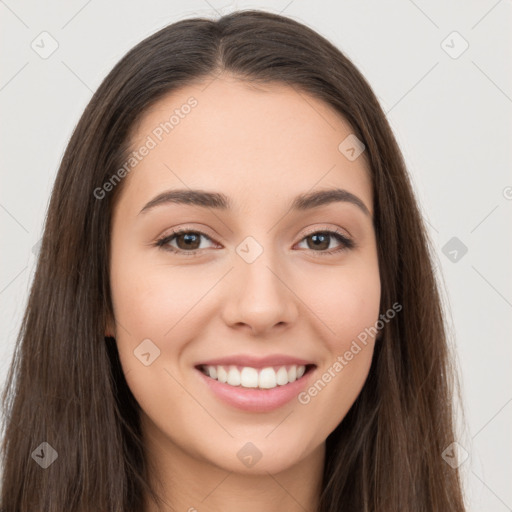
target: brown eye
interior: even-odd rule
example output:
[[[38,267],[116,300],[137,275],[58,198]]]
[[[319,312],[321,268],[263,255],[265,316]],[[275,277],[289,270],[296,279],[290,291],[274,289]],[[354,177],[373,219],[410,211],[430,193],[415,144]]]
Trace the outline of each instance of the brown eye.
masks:
[[[201,232],[183,229],[172,233],[156,242],[156,245],[162,249],[177,253],[182,253],[187,255],[196,251],[200,250],[201,240],[202,237],[206,239],[211,240],[209,236]],[[171,245],[172,242],[177,245]]]
[[[307,245],[306,249],[310,250],[320,256],[328,256],[355,247],[355,243],[340,232],[336,231],[327,230],[312,232],[302,239],[300,243],[306,241]],[[199,255],[201,241],[202,237],[212,242],[212,239],[207,235],[199,231],[180,229],[157,241],[155,245],[160,248],[180,255],[191,256]],[[332,239],[339,241],[339,248],[329,249]]]
[[[195,250],[199,248],[201,235],[197,233],[193,232],[189,232],[181,234],[175,235],[176,244],[179,249],[186,250]]]
[[[324,233],[319,232],[309,236],[305,238],[312,241],[311,245],[308,242],[308,247],[312,249],[324,249],[324,250],[329,248],[331,235]]]
[[[329,230],[325,231],[319,231],[311,233],[305,237],[304,237],[302,241],[306,241],[307,248],[314,252],[319,253],[319,255],[330,255],[345,250],[353,248],[355,244],[353,241],[337,231],[332,231]],[[339,242],[340,246],[341,247],[329,250],[328,251],[330,243],[333,238]]]

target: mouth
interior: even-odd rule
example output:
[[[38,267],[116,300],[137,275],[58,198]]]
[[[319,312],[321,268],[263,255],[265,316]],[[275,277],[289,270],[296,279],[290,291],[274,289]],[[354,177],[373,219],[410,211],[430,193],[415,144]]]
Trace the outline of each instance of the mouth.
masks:
[[[195,368],[204,388],[205,397],[211,395],[225,405],[243,411],[251,413],[267,413],[291,403],[294,399],[298,398],[314,377],[317,366],[313,364],[300,365],[290,364],[292,365],[268,366],[258,368],[233,365],[197,365]]]
[[[317,365],[310,360],[300,358],[286,354],[269,354],[263,357],[252,354],[231,354],[231,355],[203,361],[195,365],[196,374],[200,379],[206,398],[210,396],[224,405],[244,411],[256,413],[269,412],[290,403],[301,394],[313,379],[318,369]]]
[[[316,368],[315,364],[300,365],[293,364],[289,365],[268,366],[261,368],[256,368],[248,366],[232,365],[198,365],[194,367],[209,379],[234,388],[245,389],[270,390],[288,386],[293,383],[303,380],[307,376]]]

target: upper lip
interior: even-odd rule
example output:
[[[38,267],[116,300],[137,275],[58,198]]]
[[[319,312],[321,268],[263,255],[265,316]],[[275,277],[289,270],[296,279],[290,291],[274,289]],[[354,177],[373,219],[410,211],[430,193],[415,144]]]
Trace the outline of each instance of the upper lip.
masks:
[[[216,366],[220,365],[225,366],[233,365],[246,367],[261,368],[273,366],[298,365],[315,365],[312,362],[307,360],[280,354],[271,355],[263,357],[258,357],[240,354],[241,355],[234,355],[203,361],[195,366]]]

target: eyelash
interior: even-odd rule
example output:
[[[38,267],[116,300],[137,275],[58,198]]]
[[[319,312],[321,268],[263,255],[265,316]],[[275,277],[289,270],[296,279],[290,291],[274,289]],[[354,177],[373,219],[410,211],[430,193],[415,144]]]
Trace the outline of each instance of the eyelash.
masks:
[[[200,249],[189,251],[174,248],[167,244],[178,235],[188,233],[193,233],[207,238],[213,241],[208,235],[200,231],[192,229],[181,228],[157,240],[154,245],[160,249],[184,256],[194,257],[199,256],[198,252]],[[356,246],[355,242],[347,237],[338,230],[319,230],[317,229],[305,234],[299,243],[305,239],[315,234],[326,234],[331,236],[340,242],[342,245],[338,249],[327,251],[319,251],[309,250],[312,252],[321,257],[332,255],[355,248]]]

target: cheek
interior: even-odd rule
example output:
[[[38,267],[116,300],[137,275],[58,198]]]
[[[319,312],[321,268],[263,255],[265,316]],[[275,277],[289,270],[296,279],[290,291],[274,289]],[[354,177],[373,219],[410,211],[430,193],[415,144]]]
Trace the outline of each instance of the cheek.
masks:
[[[155,263],[135,254],[125,253],[116,259],[111,273],[112,293],[116,320],[135,336],[146,338],[164,339],[172,336],[175,326],[181,330],[187,322],[192,308],[207,292],[214,282],[214,277],[211,272],[201,279],[200,272],[192,270],[192,266],[185,268],[166,264],[161,261]]]
[[[381,289],[378,267],[369,265],[359,269],[353,268],[349,269],[336,268],[330,277],[316,280],[317,286],[306,295],[308,305],[316,314],[318,328],[326,335],[322,338],[324,353],[322,364],[310,386],[298,398],[298,402],[308,411],[308,415],[318,418],[324,436],[332,432],[344,417],[358,396],[366,380],[371,363],[377,333],[375,327],[379,317],[380,295]]]
[[[191,333],[198,323],[191,320],[195,311],[201,308],[192,308],[212,285],[212,275],[199,289],[192,270],[183,271],[168,265],[159,263],[155,264],[133,252],[119,250],[113,257],[113,263],[111,275],[112,295],[116,322],[116,341],[120,360],[127,383],[136,400],[150,417],[159,419],[165,423],[175,412],[176,403],[187,404],[191,398],[177,382],[183,379],[176,371],[176,365]]]
[[[217,301],[212,301],[213,294],[209,293],[218,281],[221,274],[207,265],[199,266],[176,266],[158,261],[127,251],[118,251],[111,273],[112,293],[116,323],[116,339],[120,361],[128,383],[137,399],[148,408],[154,402],[156,411],[163,410],[167,404],[159,402],[166,396],[179,396],[183,391],[171,376],[181,379],[183,357],[190,340],[200,336],[207,317],[214,312]],[[150,365],[144,366],[144,354],[149,353]],[[155,389],[167,392],[154,395]]]
[[[344,351],[354,339],[368,328],[374,325],[378,319],[381,294],[380,276],[377,265],[355,265],[351,267],[334,267],[321,273],[317,272],[312,280],[303,280],[302,290],[300,296],[309,309],[315,313],[315,317],[319,327],[323,325],[324,341],[328,346],[330,352]],[[313,281],[316,286],[310,286]]]

